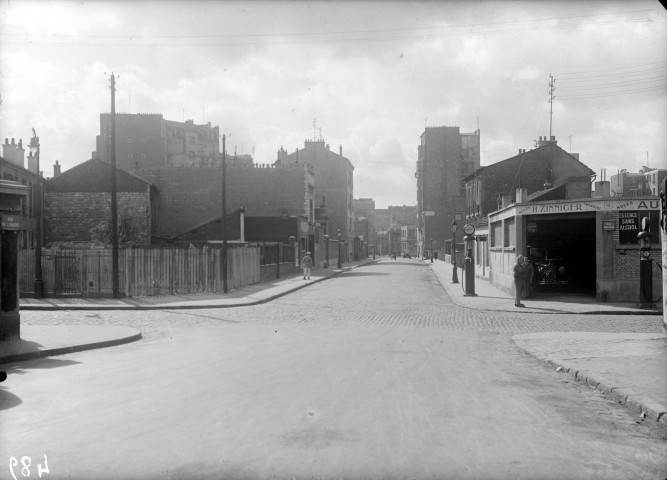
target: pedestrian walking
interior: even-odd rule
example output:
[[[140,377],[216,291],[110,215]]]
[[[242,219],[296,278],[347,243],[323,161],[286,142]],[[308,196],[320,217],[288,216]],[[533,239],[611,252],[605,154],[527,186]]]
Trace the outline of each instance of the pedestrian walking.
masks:
[[[436,260],[437,262],[438,258],[438,252],[436,251],[434,251],[433,256],[434,260]]]
[[[524,258],[521,254],[516,258],[516,263],[514,267],[514,275],[515,297],[515,307],[526,307],[521,302],[522,297],[525,284],[525,279],[526,275],[525,270],[523,263]]]
[[[529,257],[524,257],[524,261],[523,265],[525,270],[525,279],[524,298],[533,298],[533,287],[534,269]]]
[[[304,280],[309,279],[311,274],[311,270],[313,266],[313,261],[311,257],[311,252],[306,252],[306,254],[303,259],[302,262],[302,267],[304,276]]]

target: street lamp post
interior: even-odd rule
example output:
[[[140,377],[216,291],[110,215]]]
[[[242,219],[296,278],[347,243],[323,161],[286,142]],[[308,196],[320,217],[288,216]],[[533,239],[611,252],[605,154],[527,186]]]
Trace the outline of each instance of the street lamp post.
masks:
[[[337,267],[338,269],[342,269],[341,255],[341,240],[342,234],[340,229],[337,230],[338,242],[338,262]]]
[[[459,283],[458,278],[456,262],[456,239],[457,223],[455,219],[451,225],[452,233],[453,237],[452,244],[452,262],[453,266],[452,283]]]
[[[32,201],[34,206],[35,218],[35,270],[34,293],[35,298],[43,298],[44,294],[44,287],[41,258],[42,254],[42,233],[43,215],[42,202],[43,198],[40,171],[40,147],[39,138],[33,128],[33,135],[29,147],[36,160],[37,177]]]
[[[433,239],[434,238],[430,237],[430,260],[432,264],[433,262]]]
[[[651,237],[649,217],[643,217],[642,222],[641,230],[638,236],[638,240],[640,248],[640,294],[639,296],[640,308],[653,308],[653,299],[652,270],[651,247]]]
[[[324,268],[328,268],[329,264],[329,235],[325,234],[324,236],[325,244],[326,256],[325,261]]]
[[[298,268],[299,264],[299,260],[297,250],[296,251],[297,246],[296,241],[296,237],[294,236],[289,236],[289,242],[290,244],[294,249],[295,272]]]

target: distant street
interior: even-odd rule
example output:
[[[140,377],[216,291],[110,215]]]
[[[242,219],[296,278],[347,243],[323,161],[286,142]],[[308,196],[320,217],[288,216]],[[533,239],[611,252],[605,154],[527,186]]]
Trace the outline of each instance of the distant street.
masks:
[[[517,348],[510,339],[513,333],[552,331],[655,332],[656,320],[649,316],[591,316],[501,313],[460,308],[451,302],[433,274],[420,260],[381,260],[259,306],[219,309],[132,312],[92,311],[23,312],[24,324],[130,325],[141,330],[145,339],[128,345],[12,364],[8,379],[0,388],[0,478],[10,478],[9,457],[32,457],[31,478],[46,453],[50,471],[43,479],[203,478],[333,478],[424,479],[428,478],[523,479],[661,479],[667,477],[667,431],[632,417],[625,408],[547,368]],[[22,479],[20,462],[13,470]]]

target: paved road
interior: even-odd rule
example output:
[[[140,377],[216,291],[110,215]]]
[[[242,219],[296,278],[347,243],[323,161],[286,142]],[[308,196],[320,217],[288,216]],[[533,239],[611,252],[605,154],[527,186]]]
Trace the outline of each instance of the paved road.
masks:
[[[513,333],[553,331],[659,332],[653,317],[489,314],[454,306],[424,263],[399,259],[367,266],[263,305],[230,309],[148,312],[25,312],[24,323],[124,324],[140,328],[145,340],[129,345],[16,364],[10,370],[11,385],[2,389],[0,457],[6,466],[10,456],[29,456],[37,464],[45,452],[53,478],[663,478],[667,477],[667,431],[644,423],[602,396],[547,369],[519,351],[509,338]]]

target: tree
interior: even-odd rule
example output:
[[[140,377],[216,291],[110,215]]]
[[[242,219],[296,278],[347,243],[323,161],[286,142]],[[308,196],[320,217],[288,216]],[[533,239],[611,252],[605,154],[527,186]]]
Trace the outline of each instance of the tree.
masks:
[[[132,216],[130,210],[126,207],[118,216],[118,223],[117,221],[119,243],[126,243],[136,239],[140,231],[136,218]],[[112,234],[111,219],[109,218],[99,223],[94,227],[89,230],[92,242],[112,243]]]

